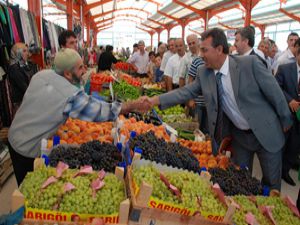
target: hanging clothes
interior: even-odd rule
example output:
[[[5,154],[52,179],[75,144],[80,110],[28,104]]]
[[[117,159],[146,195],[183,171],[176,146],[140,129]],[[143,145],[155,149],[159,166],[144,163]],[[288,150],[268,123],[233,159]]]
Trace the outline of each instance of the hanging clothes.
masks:
[[[21,22],[25,42],[28,46],[30,46],[35,43],[32,30],[31,28],[30,21],[26,10],[21,9],[19,10]]]
[[[8,8],[9,15],[11,22],[13,36],[15,43],[20,42],[22,41],[19,35],[18,29],[16,23],[13,13],[12,9],[10,8]]]
[[[15,6],[10,6],[11,10],[12,10],[15,21],[17,28],[20,40],[20,42],[21,42],[25,43],[24,38],[22,26],[20,16],[19,9],[19,5],[13,5]]]

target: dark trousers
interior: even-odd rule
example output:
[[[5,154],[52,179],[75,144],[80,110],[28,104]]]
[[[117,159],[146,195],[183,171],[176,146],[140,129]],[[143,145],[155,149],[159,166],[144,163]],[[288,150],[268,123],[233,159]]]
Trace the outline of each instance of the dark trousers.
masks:
[[[15,175],[17,182],[18,186],[20,186],[20,185],[24,179],[27,173],[28,172],[33,171],[34,159],[35,158],[31,158],[25,157],[16,152],[9,143],[8,145],[9,149],[9,151],[13,166]]]
[[[291,167],[295,166],[298,160],[300,151],[300,123],[295,117],[293,125],[289,131],[287,135],[287,139],[284,151],[283,152],[283,164],[282,169],[283,173],[288,173],[291,168]]]
[[[232,131],[233,141],[232,139],[233,155],[233,159],[234,163],[240,166],[247,166],[252,173],[254,154],[256,153],[258,157],[262,170],[263,177],[262,178],[262,184],[267,186],[271,189],[276,189],[280,191],[281,187],[281,180],[282,158],[282,151],[283,150],[279,149],[275,152],[270,152],[263,148],[263,147],[259,142],[253,133],[248,131],[243,131],[233,126]]]
[[[197,103],[196,108],[196,114],[198,115],[199,129],[205,134],[209,134],[208,124],[207,113],[206,106],[198,105]]]

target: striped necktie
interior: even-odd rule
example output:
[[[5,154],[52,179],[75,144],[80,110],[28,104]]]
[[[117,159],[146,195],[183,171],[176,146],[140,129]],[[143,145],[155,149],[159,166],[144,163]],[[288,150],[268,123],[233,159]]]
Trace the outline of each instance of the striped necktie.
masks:
[[[217,92],[218,104],[218,111],[216,124],[215,133],[215,139],[218,145],[219,144],[220,144],[222,140],[222,136],[223,120],[224,99],[224,91],[221,78],[223,74],[221,72],[217,72],[216,75]]]

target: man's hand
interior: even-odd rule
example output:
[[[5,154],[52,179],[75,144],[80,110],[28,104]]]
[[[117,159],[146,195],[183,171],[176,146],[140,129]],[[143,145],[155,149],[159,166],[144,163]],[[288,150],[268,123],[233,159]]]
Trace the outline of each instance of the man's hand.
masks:
[[[187,104],[188,107],[192,109],[196,108],[195,107],[195,101],[193,100],[189,100]]]
[[[293,99],[294,100],[292,100],[289,102],[289,106],[292,112],[297,112],[300,106],[300,102],[297,101]]]

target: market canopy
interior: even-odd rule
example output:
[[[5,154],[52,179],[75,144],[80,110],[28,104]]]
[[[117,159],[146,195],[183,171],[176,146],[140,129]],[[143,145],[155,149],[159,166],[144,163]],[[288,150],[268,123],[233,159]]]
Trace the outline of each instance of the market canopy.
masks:
[[[293,20],[300,21],[300,0],[202,0],[122,0],[79,0],[75,1],[69,0],[51,0],[57,8],[66,12],[68,16],[82,18],[88,29],[93,29],[96,33],[113,26],[115,21],[126,21],[135,23],[138,28],[151,34],[160,33],[164,30],[170,31],[173,27],[180,25],[184,28],[193,21],[194,26],[193,31],[200,32],[209,27],[220,27],[224,29],[233,29],[251,24],[261,29],[265,29],[266,25],[285,22]]]

